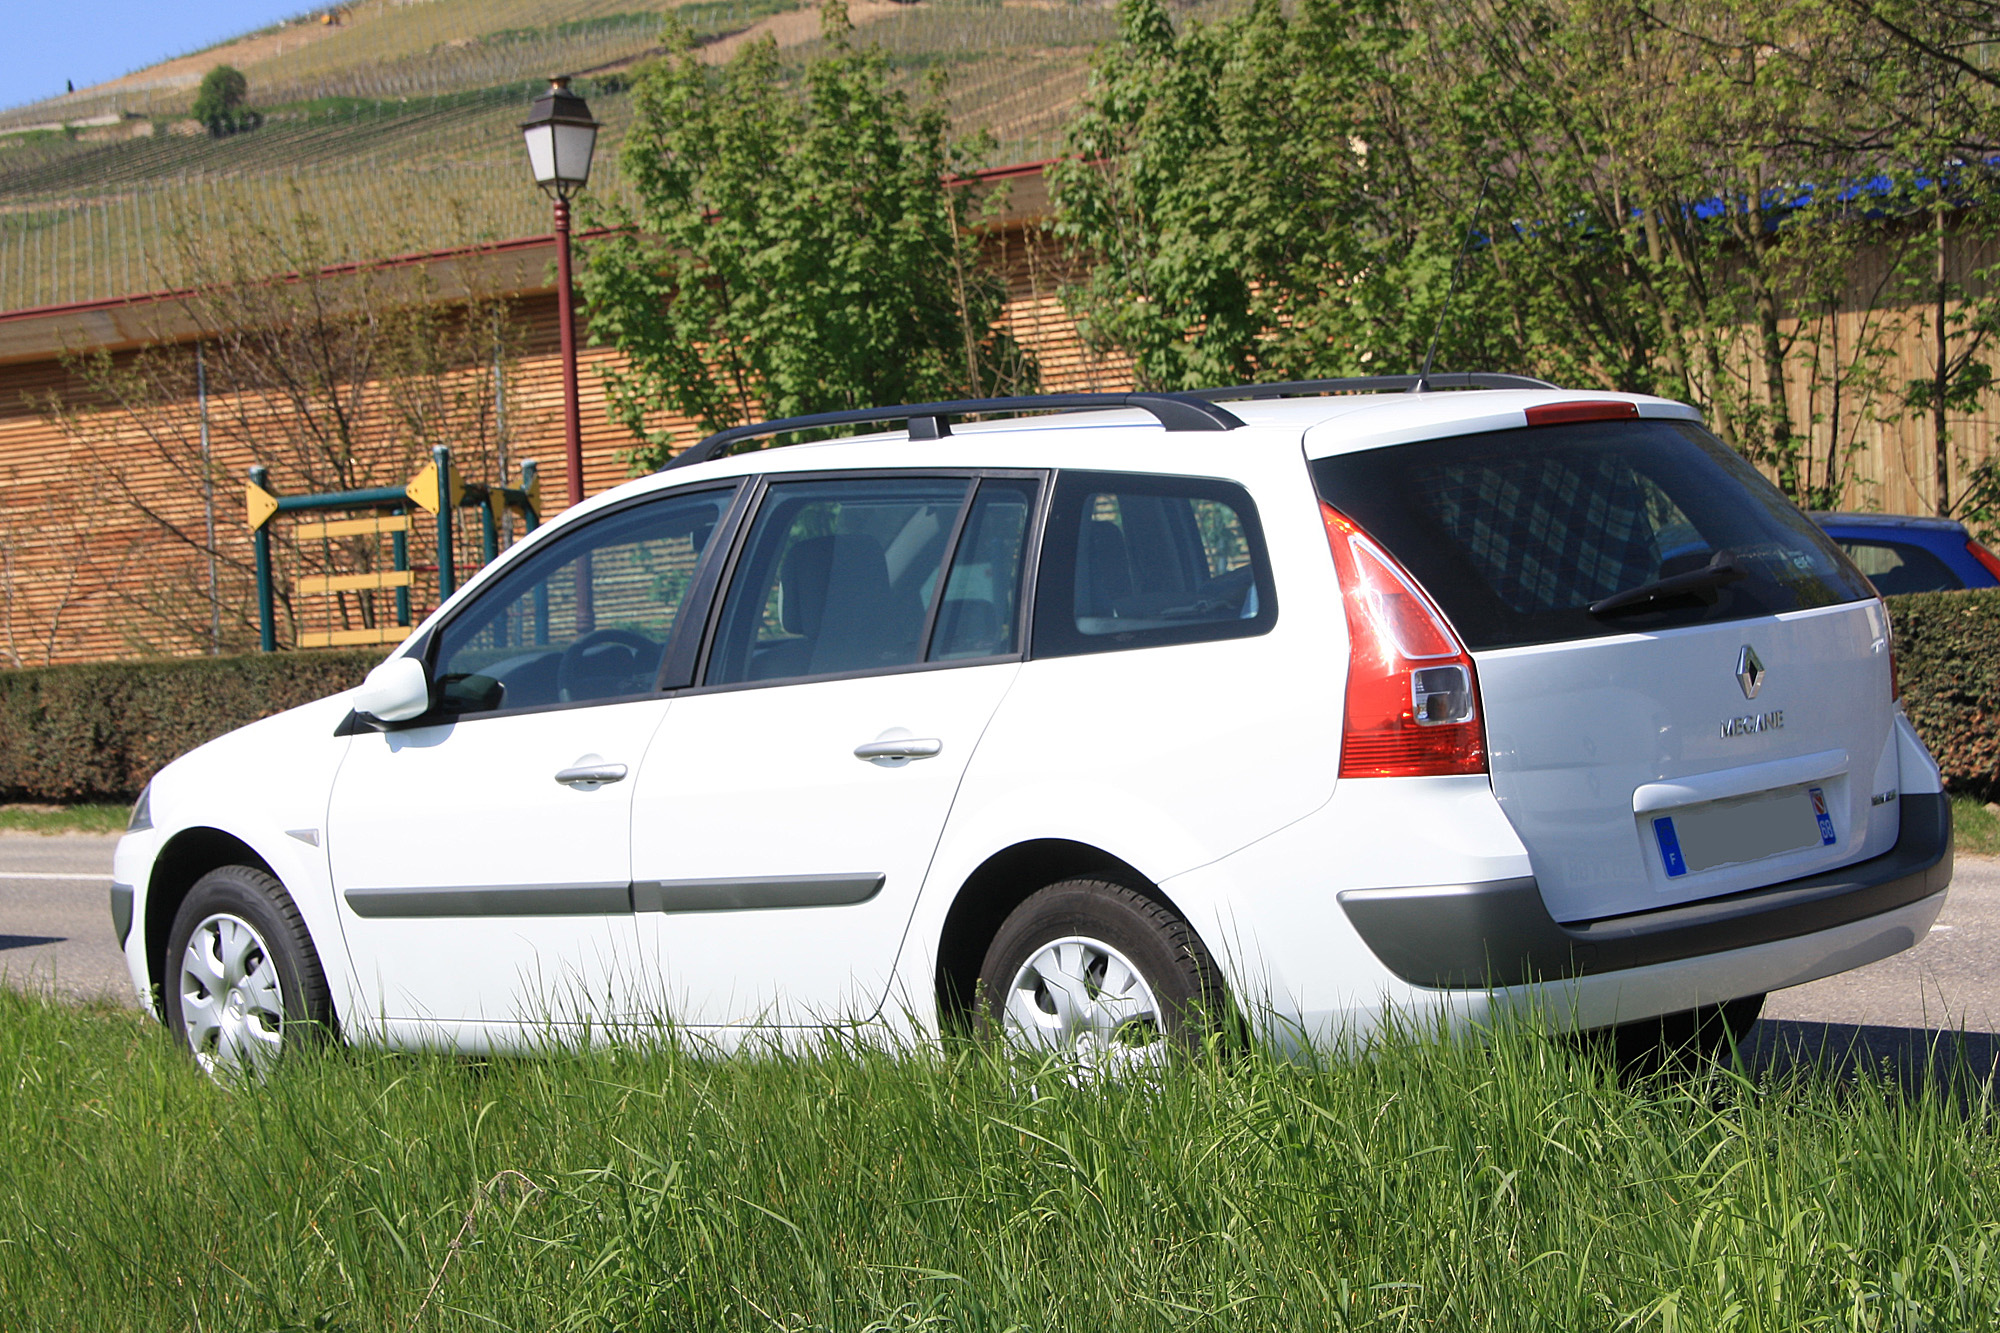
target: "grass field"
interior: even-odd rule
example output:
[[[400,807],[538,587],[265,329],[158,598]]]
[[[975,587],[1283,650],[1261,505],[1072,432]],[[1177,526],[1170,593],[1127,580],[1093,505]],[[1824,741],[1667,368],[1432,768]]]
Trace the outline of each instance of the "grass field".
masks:
[[[0,832],[18,832],[44,834],[87,833],[123,833],[130,813],[130,806],[113,804],[50,805],[46,804],[0,804]]]
[[[1176,1069],[1124,1086],[1080,1085],[973,1053],[892,1058],[831,1048],[811,1057],[703,1061],[664,1045],[491,1061],[336,1052],[295,1062],[267,1086],[230,1092],[205,1082],[144,1019],[0,995],[0,1325],[12,1330],[513,1329],[1033,1330],[1266,1329],[1690,1330],[1981,1329],[2000,1323],[2000,1139],[1984,1102],[1806,1077],[1759,1086],[1727,1072],[1625,1085],[1602,1064],[1532,1032],[1497,1033],[1488,1045],[1429,1042],[1382,1046],[1366,1060],[1311,1070],[1246,1059]]]

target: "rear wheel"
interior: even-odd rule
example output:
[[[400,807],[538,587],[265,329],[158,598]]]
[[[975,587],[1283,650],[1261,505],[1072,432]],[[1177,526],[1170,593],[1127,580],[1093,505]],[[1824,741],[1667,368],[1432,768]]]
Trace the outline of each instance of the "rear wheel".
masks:
[[[1006,918],[988,949],[980,974],[979,1017],[984,1031],[1031,1050],[1070,1055],[1086,1066],[1109,1070],[1158,1063],[1173,1049],[1195,1049],[1220,1027],[1224,990],[1218,970],[1188,923],[1170,909],[1126,885],[1095,879],[1072,879],[1053,884],[1031,895]]]
[[[331,1028],[334,1013],[320,963],[297,909],[279,881],[263,870],[227,865],[198,879],[177,913],[169,935],[164,991],[167,1023],[204,1070],[218,1078],[261,1077],[282,1052],[319,1041]]]

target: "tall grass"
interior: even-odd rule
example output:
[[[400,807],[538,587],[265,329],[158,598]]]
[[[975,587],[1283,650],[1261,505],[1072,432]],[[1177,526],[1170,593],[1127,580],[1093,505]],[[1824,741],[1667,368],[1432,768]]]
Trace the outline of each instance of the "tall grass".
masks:
[[[1251,1057],[1104,1087],[963,1052],[892,1057],[830,1046],[809,1056],[710,1061],[663,1043],[487,1061],[335,1051],[293,1063],[266,1086],[229,1092],[207,1084],[144,1019],[0,997],[0,1324],[10,1329],[1190,1329],[1974,1329],[2000,1323],[2000,1152],[1984,1102],[1807,1078],[1758,1087],[1726,1074],[1638,1085],[1534,1032],[1499,1033],[1488,1043],[1390,1043],[1355,1062],[1299,1069]]]

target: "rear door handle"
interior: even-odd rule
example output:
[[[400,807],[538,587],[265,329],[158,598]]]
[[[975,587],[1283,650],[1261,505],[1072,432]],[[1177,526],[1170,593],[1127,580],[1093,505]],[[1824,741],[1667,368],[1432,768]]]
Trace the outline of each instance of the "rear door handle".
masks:
[[[623,764],[597,762],[584,764],[559,770],[554,776],[556,782],[568,786],[596,786],[619,781],[627,777],[628,767]]]
[[[873,762],[890,762],[936,757],[943,749],[941,740],[933,738],[896,738],[869,742],[856,746],[853,752],[857,758]]]

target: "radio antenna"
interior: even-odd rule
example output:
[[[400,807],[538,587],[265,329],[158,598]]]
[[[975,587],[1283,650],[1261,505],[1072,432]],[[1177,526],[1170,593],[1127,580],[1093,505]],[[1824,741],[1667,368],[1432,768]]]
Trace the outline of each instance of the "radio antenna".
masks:
[[[1491,168],[1483,173],[1478,197],[1452,268],[1446,296],[1424,357],[1417,381],[1409,392],[1422,393],[1430,390],[1428,380],[1439,338],[1444,327],[1459,280],[1464,262],[1490,182]]]

